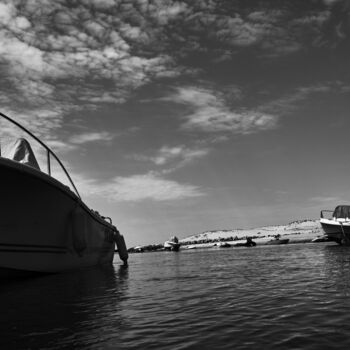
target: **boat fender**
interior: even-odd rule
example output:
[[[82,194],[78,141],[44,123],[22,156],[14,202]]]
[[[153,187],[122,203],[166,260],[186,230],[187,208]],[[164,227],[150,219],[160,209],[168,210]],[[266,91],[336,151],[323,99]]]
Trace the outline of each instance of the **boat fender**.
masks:
[[[74,249],[80,257],[81,256],[82,256],[87,247],[86,239],[85,235],[86,227],[86,220],[85,213],[80,207],[76,207],[72,214],[72,225],[73,230],[72,234],[73,238],[73,245]]]
[[[127,265],[128,255],[128,253],[124,238],[122,234],[115,228],[114,233],[114,237],[120,259],[124,262],[124,265]]]

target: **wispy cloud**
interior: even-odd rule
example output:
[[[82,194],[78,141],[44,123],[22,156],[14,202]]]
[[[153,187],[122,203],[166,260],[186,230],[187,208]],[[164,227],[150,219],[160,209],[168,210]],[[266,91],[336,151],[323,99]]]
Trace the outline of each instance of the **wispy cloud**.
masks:
[[[334,4],[342,1],[344,0],[323,0],[323,2],[327,5],[334,5]]]
[[[340,197],[336,196],[319,196],[315,197],[311,197],[309,200],[309,201],[318,203],[319,204],[325,204],[329,205],[329,203],[338,203],[342,202],[342,199]],[[334,208],[329,208],[332,209]]]
[[[293,53],[307,46],[323,42],[321,33],[330,16],[329,7],[304,12],[280,9],[271,3],[258,6],[254,9],[242,11],[239,7],[230,3],[200,2],[188,2],[176,0],[153,1],[147,0],[137,2],[105,0],[70,2],[60,1],[46,2],[44,7],[41,2],[26,2],[22,3],[7,1],[0,4],[0,50],[2,71],[6,72],[0,89],[2,102],[6,107],[22,111],[56,108],[61,107],[54,130],[61,127],[62,114],[66,116],[73,110],[97,108],[104,103],[124,103],[132,91],[159,78],[173,78],[180,75],[198,73],[196,69],[179,65],[179,59],[194,53],[215,53],[214,61],[229,59],[235,56],[236,49],[255,48],[257,53],[269,56]],[[187,128],[203,126],[205,130],[213,130],[214,120],[218,130],[245,130],[249,131],[273,124],[273,117],[258,115],[256,111],[230,112],[215,93],[212,97],[201,95],[197,92],[196,97],[207,98],[207,112],[202,105],[187,123]],[[305,43],[305,30],[311,39]],[[323,0],[328,5],[337,1]],[[345,36],[345,31],[339,29],[340,34]],[[222,119],[221,114],[226,114],[226,120]],[[219,100],[214,103],[211,98]]]
[[[202,6],[200,11],[192,13],[187,20],[198,34],[198,37],[191,37],[186,41],[185,46],[188,50],[208,51],[208,47],[201,45],[203,35],[219,44],[214,46],[217,54],[214,61],[219,61],[232,59],[238,51],[253,48],[256,55],[272,58],[293,54],[309,47],[317,43],[316,38],[320,37],[330,18],[330,11],[321,7],[317,10],[301,10],[296,7],[295,11],[291,8],[287,9],[276,5],[272,2],[266,3],[254,6],[251,10],[241,11],[239,6],[230,6],[226,3],[216,6],[225,8],[227,5],[227,13],[221,13],[214,10],[215,5]],[[237,9],[232,12],[232,7]]]
[[[50,131],[60,127],[63,120],[63,116],[64,110],[61,106],[57,105],[58,106],[49,106],[52,108],[43,108],[34,109],[23,111],[21,109],[13,108],[2,108],[1,112],[13,119],[14,119],[25,127],[33,131],[36,136],[41,137],[45,137],[46,141],[49,141],[56,138],[54,135],[50,134]],[[8,121],[0,120],[2,135],[6,137],[12,137],[18,135],[24,135],[17,131],[20,130]]]
[[[240,134],[248,134],[259,131],[272,129],[276,127],[278,118],[275,116],[253,111],[241,112],[232,112],[224,108],[208,106],[206,108],[202,108],[194,113],[187,116],[187,122],[182,126],[186,129],[195,129],[207,132],[228,132]]]
[[[108,142],[114,139],[115,135],[111,133],[107,132],[86,132],[88,133],[83,133],[70,137],[68,141],[73,144],[78,145],[94,142],[99,142],[103,141],[104,142]]]
[[[201,53],[203,61],[211,63],[234,58],[237,52],[253,52],[254,56],[276,57],[306,50],[313,45],[323,45],[325,27],[332,16],[332,10],[336,1],[328,0],[320,3],[311,10],[303,11],[297,6],[280,7],[271,2],[260,2],[254,9],[246,5],[244,9],[231,1],[223,2],[207,1],[153,0],[132,1],[97,0],[93,1],[46,1],[44,5],[39,1],[4,1],[0,3],[0,66],[2,74],[2,83],[0,87],[0,99],[3,111],[14,117],[59,150],[72,150],[94,142],[112,141],[114,137],[109,129],[96,131],[84,126],[84,133],[68,136],[63,131],[67,120],[76,118],[78,112],[102,108],[104,104],[123,104],[135,90],[161,78],[170,79],[187,74],[200,74],[203,67],[183,66]],[[302,88],[289,95],[254,108],[239,108],[218,89],[187,86],[178,88],[164,100],[175,102],[184,108],[180,131],[188,135],[192,132],[222,140],[234,134],[249,134],[277,128],[282,109],[294,108],[294,104],[317,90],[328,89],[321,86]],[[206,156],[210,151],[206,144],[201,148],[182,141],[182,145],[170,144],[162,147],[156,152],[143,158],[169,171]],[[198,188],[175,183],[156,174],[113,179],[116,189],[143,183],[155,184],[171,193],[178,193],[178,197],[201,193]],[[337,36],[343,40],[347,37],[346,27],[336,22],[333,27],[337,29]],[[12,127],[2,125],[2,132],[12,133]]]
[[[158,165],[162,165],[167,163],[173,160],[179,160],[183,163],[188,163],[198,158],[201,158],[207,155],[209,152],[208,148],[202,149],[190,149],[184,146],[171,147],[163,146],[159,151],[157,155],[151,159],[154,163]]]
[[[223,132],[241,134],[247,134],[275,128],[279,117],[269,114],[251,110],[235,111],[230,108],[223,97],[219,93],[206,89],[195,87],[182,87],[177,89],[175,93],[166,99],[186,106],[191,111],[184,117],[185,121],[181,127],[186,130],[196,130],[209,133],[213,132],[218,133]]]
[[[173,146],[174,147],[165,146],[161,147],[155,154],[150,156],[142,155],[136,155],[134,158],[138,160],[146,161],[150,161],[159,166],[168,165],[169,163],[174,164],[172,163],[177,163],[177,167],[190,163],[194,160],[206,156],[209,152],[209,148],[190,148],[183,145]]]
[[[132,45],[138,45],[138,37],[123,36],[128,21],[122,17],[136,14],[140,20],[136,27],[141,32],[141,21],[148,16],[165,25],[185,11],[186,5],[174,2],[142,7],[137,11],[132,4],[124,3],[116,13],[118,4],[114,1],[102,1],[74,4],[62,2],[46,2],[44,8],[41,3],[29,2],[20,5],[9,1],[0,4],[0,50],[2,71],[7,73],[2,79],[4,83],[0,86],[1,100],[4,108],[16,112],[16,116],[27,113],[26,122],[32,124],[31,115],[43,114],[49,111],[55,111],[55,117],[52,113],[43,118],[34,117],[35,122],[46,130],[42,132],[52,137],[62,125],[62,119],[72,111],[95,108],[101,103],[123,103],[131,91],[147,83],[158,76],[175,76],[178,72],[171,57],[163,53],[148,55],[135,52]]]
[[[102,184],[92,180],[87,180],[82,177],[77,176],[79,186],[83,195],[92,196],[101,196],[108,199],[113,202],[140,202],[145,200],[160,201],[173,201],[204,196],[205,194],[199,187],[189,184],[182,184],[173,180],[167,179],[156,173],[146,173],[148,174],[135,175],[128,177],[118,177],[108,180],[108,183]]]
[[[342,94],[350,92],[349,86],[340,82],[324,82],[316,85],[306,86],[302,86],[287,94],[286,95],[261,105],[257,107],[258,111],[279,115],[285,115],[291,112],[300,107],[301,106],[297,102],[305,101],[311,96],[315,94],[334,93]]]
[[[11,118],[18,122],[49,146],[54,152],[63,153],[70,152],[85,144],[97,143],[110,143],[118,134],[105,131],[89,131],[71,135],[67,138],[62,136],[60,137],[51,132],[60,128],[63,122],[64,110],[57,106],[57,108],[49,109],[40,108],[26,111],[26,112],[4,108],[1,111]],[[26,138],[31,144],[40,163],[42,164],[46,163],[45,149],[41,146],[25,132],[13,124],[3,119],[0,119],[0,124],[2,140],[3,144],[20,137]]]

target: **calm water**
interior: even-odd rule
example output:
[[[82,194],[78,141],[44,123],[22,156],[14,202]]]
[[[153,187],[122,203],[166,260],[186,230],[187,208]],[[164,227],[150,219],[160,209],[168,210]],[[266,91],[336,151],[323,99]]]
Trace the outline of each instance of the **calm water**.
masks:
[[[130,265],[128,269],[121,268],[117,255],[113,267],[90,269],[83,272],[54,275],[31,279],[2,282],[0,288],[0,349],[11,349],[172,349],[304,349],[337,348],[342,349],[350,347],[350,248],[321,244],[293,245],[247,248],[235,248],[136,254],[130,255]]]

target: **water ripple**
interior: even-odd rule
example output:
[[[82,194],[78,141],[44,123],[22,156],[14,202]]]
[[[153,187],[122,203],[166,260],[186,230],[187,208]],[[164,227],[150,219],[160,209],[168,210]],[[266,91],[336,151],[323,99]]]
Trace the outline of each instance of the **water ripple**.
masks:
[[[293,349],[346,348],[350,346],[350,340],[347,334],[350,329],[350,267],[349,248],[319,244],[263,247],[241,249],[184,251],[177,253],[135,254],[131,256],[129,269],[125,269],[116,265],[112,268],[87,270],[83,272],[50,276],[0,285],[0,295],[2,309],[0,347],[8,349],[35,348],[58,349],[207,349]]]

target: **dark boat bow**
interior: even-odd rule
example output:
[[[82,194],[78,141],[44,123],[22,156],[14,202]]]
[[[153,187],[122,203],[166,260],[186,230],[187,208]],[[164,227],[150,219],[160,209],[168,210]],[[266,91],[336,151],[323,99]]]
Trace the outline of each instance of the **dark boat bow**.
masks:
[[[0,157],[0,180],[2,184],[0,191],[0,269],[42,272],[57,272],[102,264],[112,263],[116,242],[121,259],[126,262],[128,258],[124,239],[110,221],[85,205],[80,196],[69,174],[60,160],[50,148],[34,135],[17,122],[0,112],[0,116],[17,126],[37,141],[47,151],[47,173],[41,172],[39,166],[33,166],[35,158],[25,141],[20,141],[16,146],[26,154],[26,159],[31,160],[33,164],[26,164],[26,161],[21,161]],[[66,175],[71,185],[73,191],[51,176],[51,156],[57,161]],[[21,153],[16,151],[12,154]]]

